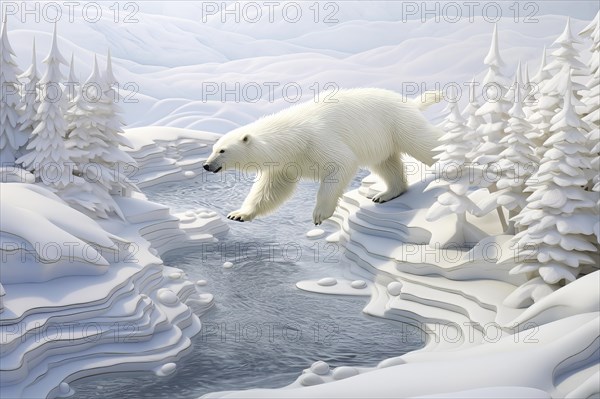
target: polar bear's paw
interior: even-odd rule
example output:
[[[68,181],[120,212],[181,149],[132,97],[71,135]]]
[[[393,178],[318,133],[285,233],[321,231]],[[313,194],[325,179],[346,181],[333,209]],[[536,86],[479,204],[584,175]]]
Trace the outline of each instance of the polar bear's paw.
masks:
[[[331,217],[335,211],[335,207],[332,208],[334,209],[324,209],[317,206],[314,210],[313,213],[313,223],[316,225],[321,225],[323,221]]]
[[[372,201],[378,203],[383,203],[391,200],[400,196],[402,193],[401,193],[385,191],[375,195],[372,197]]]
[[[241,222],[247,221],[251,221],[254,217],[253,215],[247,212],[245,212],[241,210],[237,210],[228,214],[227,218],[231,220],[233,220]]]

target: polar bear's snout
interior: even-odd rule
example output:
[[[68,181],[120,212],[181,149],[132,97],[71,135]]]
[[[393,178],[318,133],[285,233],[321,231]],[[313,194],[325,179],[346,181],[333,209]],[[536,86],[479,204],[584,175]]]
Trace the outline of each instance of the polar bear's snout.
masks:
[[[222,169],[224,160],[222,158],[221,153],[213,151],[210,156],[206,159],[203,165],[204,170],[209,171],[214,173],[218,173]]]
[[[212,171],[213,173],[217,173],[221,171],[222,167],[221,165],[216,166],[216,167],[210,163],[204,163],[203,168],[207,171]]]

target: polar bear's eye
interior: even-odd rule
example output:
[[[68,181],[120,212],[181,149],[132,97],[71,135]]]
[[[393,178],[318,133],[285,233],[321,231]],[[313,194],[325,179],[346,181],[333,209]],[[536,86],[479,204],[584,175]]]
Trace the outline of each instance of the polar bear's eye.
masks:
[[[226,151],[222,149],[222,150],[219,151],[220,154],[224,153]]]

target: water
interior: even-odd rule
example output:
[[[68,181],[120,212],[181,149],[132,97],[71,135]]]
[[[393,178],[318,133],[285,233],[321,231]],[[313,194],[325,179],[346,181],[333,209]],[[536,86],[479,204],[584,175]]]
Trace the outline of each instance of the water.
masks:
[[[206,393],[224,390],[282,387],[294,381],[303,370],[317,360],[324,360],[334,367],[341,365],[358,366],[374,366],[381,360],[419,348],[423,344],[418,338],[402,334],[401,325],[368,317],[360,312],[368,299],[364,297],[345,297],[307,293],[295,288],[295,282],[305,279],[342,276],[349,263],[337,245],[305,239],[304,233],[313,227],[311,221],[317,186],[313,183],[301,183],[293,198],[274,214],[248,223],[230,222],[231,230],[220,244],[192,250],[170,252],[164,258],[165,264],[183,269],[192,281],[205,278],[209,282],[202,290],[214,294],[216,306],[202,317],[203,331],[195,337],[193,353],[179,361],[176,374],[166,378],[159,378],[150,373],[131,375],[120,374],[91,377],[72,383],[77,398],[196,398]],[[240,206],[252,182],[239,177],[218,182],[216,176],[203,176],[196,180],[184,182],[174,186],[157,187],[146,193],[151,200],[171,206],[175,212],[204,207],[213,209],[225,215]],[[234,262],[234,268],[226,269],[221,266],[226,261]],[[357,188],[364,172],[351,184]]]

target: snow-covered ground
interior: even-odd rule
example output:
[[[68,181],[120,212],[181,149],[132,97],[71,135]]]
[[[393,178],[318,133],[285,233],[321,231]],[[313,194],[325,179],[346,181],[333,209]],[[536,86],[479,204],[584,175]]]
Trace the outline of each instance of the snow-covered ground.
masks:
[[[106,3],[101,20],[92,23],[77,12],[73,22],[68,22],[66,10],[58,26],[60,50],[66,55],[74,54],[76,75],[83,80],[91,71],[94,52],[103,60],[107,48],[111,48],[115,74],[119,79],[131,156],[139,163],[134,178],[141,189],[195,178],[217,135],[291,105],[296,86],[302,89],[301,101],[309,100],[322,89],[377,86],[413,94],[452,82],[481,81],[486,73],[482,63],[489,47],[493,24],[481,15],[455,22],[401,18],[401,4],[336,2],[331,9],[320,3],[317,23],[309,3],[301,3],[304,17],[294,24],[277,17],[275,22],[221,21],[220,14],[206,15],[201,3],[118,3],[118,18]],[[297,288],[325,294],[371,295],[365,314],[400,321],[426,332],[426,348],[381,362],[376,368],[339,367],[332,370],[322,361],[299,373],[298,381],[281,390],[257,390],[213,393],[214,397],[597,397],[599,393],[599,272],[591,273],[523,308],[508,307],[506,299],[524,292],[514,290],[527,281],[523,274],[508,274],[515,265],[497,217],[469,218],[471,229],[459,232],[463,240],[480,243],[474,248],[430,248],[429,243],[449,243],[457,239],[459,221],[452,215],[434,223],[426,218],[438,191],[425,191],[428,181],[415,174],[410,192],[386,205],[375,205],[365,195],[382,188],[372,176],[365,179],[360,189],[347,193],[325,231],[310,232],[315,239],[341,243],[353,265],[344,278],[298,281]],[[163,266],[161,257],[166,251],[216,240],[229,229],[212,209],[192,209],[174,216],[167,207],[147,201],[143,194],[115,199],[125,218],[97,221],[69,207],[53,193],[35,184],[2,183],[0,319],[2,396],[11,397],[67,396],[72,393],[68,383],[84,376],[112,371],[153,370],[159,377],[176,372],[177,363],[190,349],[190,338],[201,329],[200,317],[213,303],[213,296],[176,269]],[[539,66],[542,47],[551,45],[564,26],[568,2],[543,2],[535,21],[525,22],[526,9],[515,21],[507,3],[501,6],[505,16],[497,24],[505,75],[511,75],[520,59],[533,72]],[[23,70],[29,65],[33,37],[41,61],[50,46],[53,24],[7,12],[11,45]],[[592,2],[576,2],[582,11],[572,18],[573,31],[578,32],[593,18],[598,6]],[[2,171],[9,181],[31,181],[31,176]],[[489,248],[499,249],[505,257],[489,259]],[[438,121],[440,105],[427,112],[430,119]],[[338,22],[323,22],[332,9]],[[464,90],[460,105],[467,104]],[[255,101],[257,87],[263,94]]]

